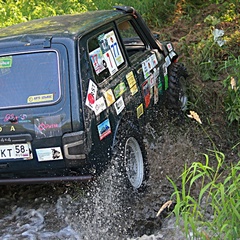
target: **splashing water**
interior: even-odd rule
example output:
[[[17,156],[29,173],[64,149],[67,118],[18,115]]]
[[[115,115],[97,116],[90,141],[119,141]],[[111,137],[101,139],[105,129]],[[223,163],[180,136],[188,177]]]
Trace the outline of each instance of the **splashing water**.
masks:
[[[0,186],[0,239],[7,240],[46,240],[44,239],[53,240],[57,239],[64,240],[91,240],[134,239],[138,240],[155,239],[185,239],[180,237],[179,230],[175,229],[174,222],[166,221],[161,229],[162,221],[161,217],[156,219],[156,215],[163,203],[169,200],[172,190],[165,178],[166,175],[178,175],[178,172],[183,163],[195,157],[191,141],[184,141],[182,137],[178,139],[175,135],[170,139],[168,129],[161,126],[164,131],[162,134],[158,134],[152,126],[146,126],[149,137],[144,140],[152,163],[150,169],[151,175],[148,182],[149,190],[143,194],[136,194],[127,189],[123,177],[114,164],[102,174],[96,181],[92,182],[83,188],[81,184],[77,183],[66,185],[31,185],[26,187],[16,186],[5,189]],[[153,237],[157,234],[157,238]]]
[[[92,183],[88,188],[84,190],[84,195],[78,196],[73,196],[69,194],[63,194],[58,196],[56,200],[49,201],[49,199],[41,197],[34,199],[34,209],[29,206],[18,207],[17,204],[13,206],[10,214],[0,219],[1,230],[0,231],[1,239],[7,240],[18,239],[74,239],[78,240],[103,239],[125,239],[127,238],[130,221],[128,221],[128,208],[124,199],[125,188],[121,187],[122,182],[120,174],[115,174],[115,168],[110,168],[100,176],[98,180]],[[123,208],[123,203],[125,204]]]

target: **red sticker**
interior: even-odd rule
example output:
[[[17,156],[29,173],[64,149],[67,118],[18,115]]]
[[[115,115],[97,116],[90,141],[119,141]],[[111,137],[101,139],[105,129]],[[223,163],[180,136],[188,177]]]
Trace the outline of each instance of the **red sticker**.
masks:
[[[88,96],[88,100],[90,104],[94,104],[95,100],[93,94],[89,93]]]

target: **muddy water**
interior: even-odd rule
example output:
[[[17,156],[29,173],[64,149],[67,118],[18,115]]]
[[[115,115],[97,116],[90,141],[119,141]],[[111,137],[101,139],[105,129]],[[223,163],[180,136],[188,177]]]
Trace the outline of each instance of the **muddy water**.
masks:
[[[150,164],[150,177],[146,191],[142,193],[127,194],[125,190],[121,188],[121,181],[119,176],[114,177],[111,173],[115,169],[110,169],[95,182],[85,185],[77,183],[71,183],[67,185],[39,185],[17,186],[0,186],[0,239],[10,240],[23,239],[77,239],[81,240],[104,239],[102,240],[115,239],[184,239],[184,237],[180,230],[175,226],[175,217],[165,218],[169,213],[166,209],[158,218],[156,215],[161,206],[170,199],[172,192],[172,188],[165,176],[177,178],[185,162],[194,160],[195,156],[195,150],[191,142],[184,136],[175,132],[169,133],[167,128],[158,133],[152,125],[147,125],[147,136],[145,140],[146,147]]]

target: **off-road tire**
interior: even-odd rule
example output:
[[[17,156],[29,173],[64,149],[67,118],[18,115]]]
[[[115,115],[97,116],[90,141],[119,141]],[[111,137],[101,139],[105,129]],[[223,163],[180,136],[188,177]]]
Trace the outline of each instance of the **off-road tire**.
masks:
[[[121,128],[116,138],[116,143],[113,150],[112,157],[112,161],[122,179],[122,183],[126,188],[131,189],[135,191],[141,191],[146,188],[146,184],[148,177],[148,171],[147,156],[144,144],[142,135],[139,131],[136,126],[133,126],[132,122],[127,122],[126,125],[124,124],[125,129]]]
[[[187,84],[186,83],[186,78],[189,76],[185,67],[182,63],[172,63],[169,67],[168,72],[168,76],[169,80],[168,87],[166,94],[167,99],[167,107],[170,114],[174,116],[178,116],[181,117],[183,113],[187,108],[187,101],[188,99],[186,91]]]

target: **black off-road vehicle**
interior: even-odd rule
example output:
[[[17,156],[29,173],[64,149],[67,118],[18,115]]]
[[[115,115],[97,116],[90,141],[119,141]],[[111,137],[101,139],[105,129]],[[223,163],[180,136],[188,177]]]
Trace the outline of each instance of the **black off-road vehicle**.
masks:
[[[187,99],[181,83],[186,78],[187,74],[183,65],[177,62],[178,56],[170,42],[160,42],[153,35],[141,17],[132,7],[116,6],[114,10],[87,12],[82,14],[59,16],[36,20],[0,29],[0,184],[11,183],[34,183],[76,180],[90,180],[97,173],[111,162],[116,156],[125,170],[126,175],[133,188],[137,189],[141,187],[146,176],[145,171],[146,162],[143,142],[144,132],[144,127],[154,111],[166,103],[172,111],[177,112],[185,108]]]

